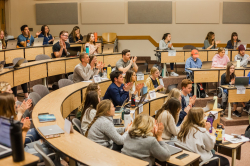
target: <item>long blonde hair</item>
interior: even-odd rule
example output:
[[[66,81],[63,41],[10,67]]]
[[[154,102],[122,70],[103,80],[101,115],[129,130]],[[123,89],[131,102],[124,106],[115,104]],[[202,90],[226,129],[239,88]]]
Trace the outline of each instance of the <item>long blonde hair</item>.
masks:
[[[181,95],[181,91],[179,89],[175,88],[173,88],[168,94],[168,95],[165,102],[167,102],[167,100],[173,97],[177,99],[179,99],[180,95]]]
[[[129,131],[130,132],[128,132],[131,138],[140,137],[146,138],[148,136],[153,136],[152,130],[154,129],[154,120],[155,122],[154,118],[153,118],[148,115],[143,114],[139,114],[139,116],[138,114],[133,122],[132,127]]]
[[[89,130],[91,127],[99,117],[103,116],[107,116],[109,111],[110,111],[112,102],[111,101],[106,99],[107,100],[102,100],[97,106],[97,112],[92,122],[90,123],[86,132],[85,135],[87,138]]]
[[[197,131],[193,134],[193,138],[195,138],[194,134],[195,135],[198,131],[200,131],[198,127],[197,126],[201,127],[205,127],[204,114],[204,112],[202,108],[200,107],[192,107],[194,108],[190,109],[187,115],[187,118],[186,118],[181,126],[180,132],[178,133],[177,138],[179,140],[183,142],[186,142],[186,138],[190,130],[194,129]]]
[[[153,67],[152,67],[150,71],[150,73],[151,75],[155,73],[158,69],[159,68]]]
[[[0,82],[0,92],[6,92],[8,87],[10,84],[7,82]]]
[[[3,47],[7,48],[6,47],[5,36],[4,34],[3,39],[1,39]],[[1,29],[0,28],[0,33],[3,32],[5,34],[3,30]]]

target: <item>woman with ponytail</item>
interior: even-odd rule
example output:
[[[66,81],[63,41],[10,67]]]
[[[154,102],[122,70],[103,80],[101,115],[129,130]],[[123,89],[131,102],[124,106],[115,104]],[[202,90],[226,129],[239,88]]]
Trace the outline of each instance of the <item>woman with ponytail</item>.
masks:
[[[127,131],[131,124],[125,129],[124,127],[119,128],[115,128],[113,122],[113,117],[115,114],[115,108],[113,104],[110,100],[102,100],[97,106],[97,112],[93,120],[89,125],[87,130],[85,134],[86,137],[95,142],[101,145],[114,150],[119,151],[120,151],[122,147],[119,147],[119,145],[123,145],[125,137],[126,137],[128,133]],[[123,133],[123,135],[120,134]]]

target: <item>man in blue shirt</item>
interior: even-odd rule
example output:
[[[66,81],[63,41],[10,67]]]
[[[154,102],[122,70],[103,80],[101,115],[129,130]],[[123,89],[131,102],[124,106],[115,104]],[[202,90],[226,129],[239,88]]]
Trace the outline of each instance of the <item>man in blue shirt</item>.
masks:
[[[129,90],[132,88],[133,84],[134,83],[123,84],[124,80],[122,74],[124,73],[121,71],[116,70],[110,73],[110,77],[112,82],[110,86],[108,88],[105,94],[103,99],[111,99],[115,107],[116,106],[121,106],[126,99],[129,98]]]
[[[30,33],[29,29],[27,25],[24,25],[20,27],[22,34],[18,36],[17,41],[18,39],[17,44],[17,46],[22,47],[28,47],[32,46],[34,42],[34,38]]]
[[[187,69],[189,68],[200,68],[202,67],[202,63],[200,59],[198,58],[199,56],[198,50],[194,49],[193,49],[191,53],[191,57],[190,57],[186,60],[185,67],[185,71],[190,73],[193,71],[189,70]]]

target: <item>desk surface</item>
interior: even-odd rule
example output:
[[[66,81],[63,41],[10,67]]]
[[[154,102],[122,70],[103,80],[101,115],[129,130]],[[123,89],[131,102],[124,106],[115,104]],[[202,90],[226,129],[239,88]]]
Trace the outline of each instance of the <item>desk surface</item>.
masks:
[[[212,71],[217,70],[215,71],[220,70],[226,70],[226,68],[209,68],[205,69],[193,68],[188,68],[189,70],[196,71]],[[235,70],[244,70],[248,68],[240,67],[235,67]]]
[[[221,85],[222,88],[230,90],[231,89],[238,89],[234,86],[232,87],[229,85]],[[247,89],[250,89],[250,85],[246,86],[243,86]]]
[[[184,150],[182,152],[172,155],[168,161],[166,162],[173,165],[177,165],[181,166],[188,165],[192,163],[197,160],[199,160],[200,156],[199,154],[191,152]],[[189,156],[180,160],[175,157],[182,155],[180,154],[185,154],[183,153],[189,154]]]
[[[25,153],[25,160],[20,162],[15,162],[13,161],[13,157],[11,156],[1,159],[0,160],[1,165],[4,166],[16,166],[25,165],[23,166],[28,165],[36,165],[36,164],[39,160],[39,158],[38,157],[33,155],[26,152]]]

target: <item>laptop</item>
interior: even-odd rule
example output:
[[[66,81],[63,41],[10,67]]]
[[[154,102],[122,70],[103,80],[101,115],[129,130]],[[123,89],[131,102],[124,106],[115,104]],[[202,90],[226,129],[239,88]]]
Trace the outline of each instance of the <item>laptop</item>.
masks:
[[[210,100],[209,102],[208,100],[206,107],[203,108],[204,112],[207,112],[213,110],[214,105],[215,101],[216,100]]]
[[[65,133],[64,132],[58,125],[52,125],[48,126],[38,127],[39,131],[45,136],[53,135]]]
[[[4,67],[7,68],[11,69],[14,68],[15,69],[21,66],[21,64],[27,59],[22,58],[24,59],[21,59],[13,66]]]
[[[240,86],[248,86],[249,82],[249,77],[248,76],[246,77],[236,77],[235,80],[235,87]]]
[[[82,41],[80,42],[85,43],[86,43],[87,37],[87,35],[84,35]]]
[[[212,61],[204,61],[206,62],[202,62],[202,66],[201,69],[211,69],[212,65]]]
[[[121,113],[123,110],[125,105],[128,101],[128,97],[123,103],[121,107],[120,106],[116,106],[115,109],[115,113]]]
[[[166,143],[167,146],[169,150],[171,156],[175,154],[183,151],[182,149],[175,146],[169,145],[171,144]]]
[[[112,53],[114,52],[114,44],[105,44],[103,48],[103,53],[101,54],[105,54]]]
[[[8,40],[6,49],[16,49],[17,44],[17,40]]]
[[[141,73],[146,74],[147,68],[149,66],[145,65],[140,65],[138,68],[138,69],[137,73]]]
[[[44,38],[42,37],[38,38],[34,38],[34,42],[33,46],[43,46],[43,44]]]
[[[10,133],[10,129],[11,127],[9,119],[8,119],[1,117],[0,118],[0,159],[11,155],[12,153],[11,144]]]

